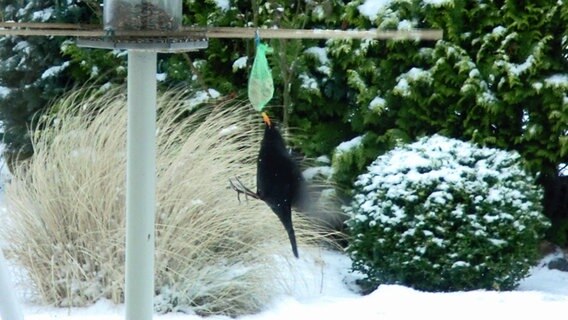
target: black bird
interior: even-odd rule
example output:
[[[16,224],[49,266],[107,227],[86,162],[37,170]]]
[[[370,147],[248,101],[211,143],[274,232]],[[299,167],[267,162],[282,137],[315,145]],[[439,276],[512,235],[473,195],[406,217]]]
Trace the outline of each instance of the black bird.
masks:
[[[291,208],[294,207],[301,211],[305,209],[308,202],[305,181],[299,167],[286,148],[285,143],[278,129],[274,126],[266,113],[262,113],[263,120],[265,124],[264,136],[262,140],[257,162],[257,192],[255,193],[248,189],[236,178],[237,184],[231,181],[231,185],[239,194],[243,193],[247,196],[263,200],[279,218],[288,234],[294,256],[299,257],[297,248],[295,235],[292,222]]]

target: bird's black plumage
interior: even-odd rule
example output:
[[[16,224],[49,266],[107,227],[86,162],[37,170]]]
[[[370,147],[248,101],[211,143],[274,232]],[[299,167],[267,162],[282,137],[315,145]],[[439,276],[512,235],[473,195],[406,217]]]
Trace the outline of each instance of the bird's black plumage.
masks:
[[[268,117],[264,114],[265,125],[264,134],[258,157],[257,170],[257,196],[266,203],[278,217],[284,226],[288,234],[295,257],[299,256],[298,254],[294,230],[292,222],[291,207],[302,207],[305,200],[305,182],[299,167],[288,151],[282,136],[278,130],[270,121]]]

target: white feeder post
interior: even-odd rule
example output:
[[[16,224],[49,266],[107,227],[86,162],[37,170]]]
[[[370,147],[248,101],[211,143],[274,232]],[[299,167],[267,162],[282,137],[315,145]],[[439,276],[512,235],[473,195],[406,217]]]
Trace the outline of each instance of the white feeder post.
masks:
[[[156,75],[157,53],[150,51],[128,50],[128,96],[127,157],[126,232],[126,259],[125,292],[126,320],[147,320],[152,319],[154,290],[154,253],[155,243],[154,226],[156,205],[155,201],[156,169]]]

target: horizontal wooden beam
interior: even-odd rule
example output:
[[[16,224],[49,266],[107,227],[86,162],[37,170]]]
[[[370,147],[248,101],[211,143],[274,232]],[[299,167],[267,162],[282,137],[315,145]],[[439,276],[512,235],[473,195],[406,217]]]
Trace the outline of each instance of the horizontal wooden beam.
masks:
[[[443,34],[441,30],[389,30],[384,31],[378,30],[338,30],[316,29],[258,29],[260,38],[271,39],[370,39],[378,39],[385,40],[389,39],[402,40],[414,39],[425,40],[438,40],[442,38]],[[251,28],[235,28],[217,27],[206,29],[206,33],[209,38],[254,38],[257,29]]]
[[[424,29],[400,30],[337,30],[315,29],[265,29],[230,27],[209,27],[205,28],[193,27],[185,27],[178,31],[114,31],[114,36],[118,37],[129,38],[130,40],[156,38],[232,38],[239,39],[254,38],[257,29],[260,37],[266,39],[349,39],[412,40],[424,40],[429,41],[442,39],[443,35],[442,30]],[[21,23],[1,22],[0,27],[0,35],[39,36],[56,36],[97,38],[108,36],[107,32],[99,25],[66,24],[50,23]]]
[[[0,28],[16,28],[39,29],[59,29],[82,30],[86,30],[101,29],[101,25],[87,24],[81,24],[59,23],[50,23],[28,22],[18,22],[20,23],[12,22],[0,22]]]
[[[15,29],[11,28],[3,29],[0,28],[0,35],[28,36],[51,36],[74,37],[100,37],[104,36],[104,32],[99,30],[87,30],[65,29]]]

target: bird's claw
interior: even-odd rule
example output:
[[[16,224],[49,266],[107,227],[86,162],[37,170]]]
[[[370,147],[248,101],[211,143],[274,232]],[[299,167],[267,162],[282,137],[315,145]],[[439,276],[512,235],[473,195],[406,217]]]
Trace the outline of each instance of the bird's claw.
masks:
[[[260,199],[260,198],[256,192],[254,192],[248,188],[242,183],[238,177],[234,177],[235,181],[234,183],[232,179],[229,179],[229,182],[232,189],[237,192],[237,198],[239,202],[240,203],[241,203],[240,196],[241,193],[245,195],[245,200],[248,201],[248,197],[250,196],[252,198],[256,199]]]

